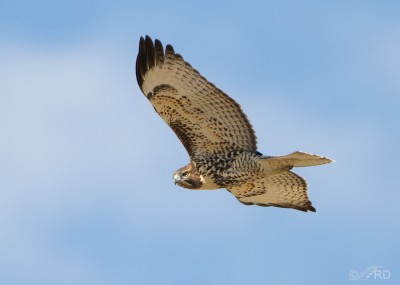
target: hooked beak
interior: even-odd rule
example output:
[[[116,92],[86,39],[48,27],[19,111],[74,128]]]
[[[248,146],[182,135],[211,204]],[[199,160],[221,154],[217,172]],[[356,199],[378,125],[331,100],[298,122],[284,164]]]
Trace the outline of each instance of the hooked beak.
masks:
[[[174,178],[174,182],[175,186],[180,180],[181,182],[181,179],[178,174],[176,174],[172,177]]]

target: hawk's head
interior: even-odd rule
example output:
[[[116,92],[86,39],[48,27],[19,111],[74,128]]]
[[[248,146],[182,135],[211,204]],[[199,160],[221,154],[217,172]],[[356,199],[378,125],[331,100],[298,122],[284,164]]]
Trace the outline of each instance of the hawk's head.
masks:
[[[175,184],[177,184],[182,187],[190,189],[199,189],[203,185],[204,181],[203,177],[198,172],[194,162],[190,162],[189,164],[177,170],[173,175],[174,180]]]

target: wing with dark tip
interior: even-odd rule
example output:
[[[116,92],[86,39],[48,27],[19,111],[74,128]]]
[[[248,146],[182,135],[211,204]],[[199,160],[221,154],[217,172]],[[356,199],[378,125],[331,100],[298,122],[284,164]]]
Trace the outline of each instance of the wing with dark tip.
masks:
[[[171,45],[167,45],[164,52],[162,44],[157,40],[153,43],[150,37],[140,38],[139,49],[136,64],[136,73],[137,81],[143,93],[152,104],[157,112],[176,134],[181,141],[191,157],[199,156],[223,149],[228,150],[235,150],[239,149],[252,151],[256,151],[256,137],[251,125],[239,104],[207,80],[178,54],[174,50]]]
[[[282,171],[282,172],[254,181],[245,183],[241,185],[232,187],[228,189],[242,203],[248,205],[271,206],[286,208],[291,208],[303,211],[316,211],[308,197],[306,181],[298,175],[290,171]]]

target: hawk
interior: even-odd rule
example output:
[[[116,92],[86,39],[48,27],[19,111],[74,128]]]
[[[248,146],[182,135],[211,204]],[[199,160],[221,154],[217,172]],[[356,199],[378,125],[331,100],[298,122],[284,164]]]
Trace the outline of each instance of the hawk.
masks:
[[[157,39],[153,42],[150,36],[140,37],[139,48],[136,63],[136,76],[139,87],[159,115],[171,128],[179,138],[191,158],[189,164],[176,171],[173,175],[174,182],[183,188],[198,190],[209,190],[225,188],[237,198],[242,204],[250,205],[271,206],[296,209],[303,211],[316,211],[308,197],[306,181],[298,175],[290,171],[294,167],[314,166],[332,162],[329,158],[298,151],[285,156],[265,156],[257,151],[257,143],[255,133],[249,121],[238,103],[213,84],[208,81],[168,44],[164,49],[162,43]]]

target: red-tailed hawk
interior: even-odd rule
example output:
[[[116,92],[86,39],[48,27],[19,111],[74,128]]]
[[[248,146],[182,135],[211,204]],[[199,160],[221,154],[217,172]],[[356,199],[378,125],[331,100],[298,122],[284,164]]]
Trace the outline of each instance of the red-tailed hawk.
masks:
[[[173,176],[175,183],[182,187],[198,190],[208,190],[225,188],[234,195],[242,203],[248,205],[272,206],[297,209],[303,211],[315,211],[308,197],[306,181],[298,175],[290,171],[294,167],[313,166],[328,163],[332,161],[328,158],[302,152],[295,152],[286,156],[275,157],[262,155],[257,149],[256,137],[251,125],[239,104],[207,80],[168,45],[164,48],[159,40],[152,41],[150,37],[140,38],[139,49],[136,64],[136,75],[138,84],[144,94],[164,121],[171,127],[182,143],[190,156],[190,163],[175,172]]]

